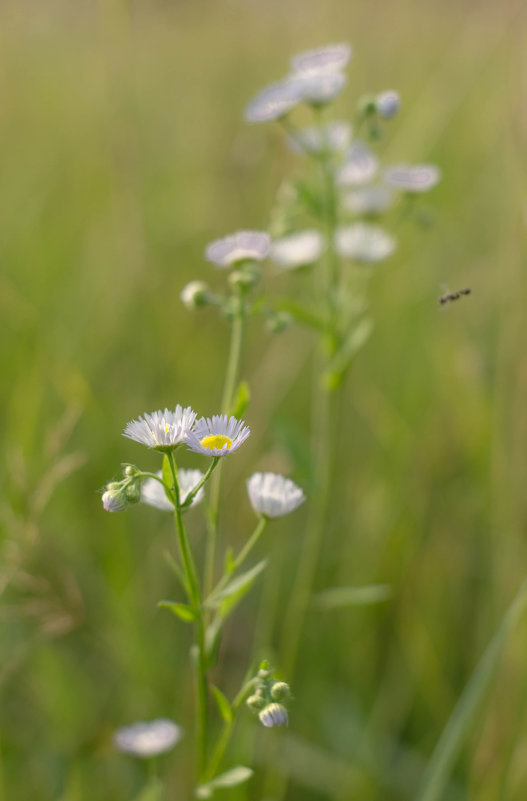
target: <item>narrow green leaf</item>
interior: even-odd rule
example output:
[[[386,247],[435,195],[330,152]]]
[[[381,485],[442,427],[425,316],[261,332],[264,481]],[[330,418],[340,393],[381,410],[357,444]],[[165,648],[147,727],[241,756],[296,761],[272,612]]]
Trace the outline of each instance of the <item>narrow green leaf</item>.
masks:
[[[225,574],[231,574],[235,569],[234,553],[232,547],[228,547],[225,554]]]
[[[361,348],[365,345],[372,333],[374,326],[371,318],[362,318],[352,330],[345,341],[335,355],[330,364],[329,368],[324,377],[324,382],[329,389],[336,389],[342,381],[346,373],[350,367],[355,356]]]
[[[173,487],[173,480],[169,461],[166,453],[163,457],[162,470],[162,479],[164,483],[167,487]]]
[[[243,766],[237,766],[217,776],[213,779],[205,784],[199,786],[196,790],[196,797],[200,799],[206,799],[210,798],[215,790],[221,788],[228,788],[237,786],[249,780],[253,774],[253,770]]]
[[[212,691],[219,711],[224,721],[228,723],[232,721],[233,717],[233,713],[229,702],[225,696],[218,687],[212,685]]]
[[[243,416],[248,406],[250,399],[250,389],[247,381],[241,381],[238,386],[233,404],[231,408],[230,414],[239,419]]]
[[[330,588],[319,593],[313,598],[313,605],[318,608],[324,610],[345,607],[367,605],[374,604],[386,601],[391,598],[392,594],[390,586],[385,584],[370,585],[355,587],[340,587]]]
[[[196,611],[191,607],[183,603],[176,602],[165,600],[158,602],[158,607],[168,609],[179,618],[186,622],[194,622],[197,618]]]
[[[211,670],[216,665],[221,639],[221,632],[224,621],[218,614],[205,630],[205,653],[207,670]]]
[[[220,591],[211,595],[204,603],[210,608],[216,608],[225,600],[230,599],[236,596],[237,600],[250,589],[256,578],[266,567],[268,559],[263,559],[252,568],[231,581]]]
[[[443,731],[429,762],[417,793],[415,797],[416,801],[438,801],[445,798],[444,792],[452,769],[462,747],[470,725],[497,669],[501,655],[509,637],[527,607],[527,581],[525,581],[506,612],[498,628],[463,691]]]

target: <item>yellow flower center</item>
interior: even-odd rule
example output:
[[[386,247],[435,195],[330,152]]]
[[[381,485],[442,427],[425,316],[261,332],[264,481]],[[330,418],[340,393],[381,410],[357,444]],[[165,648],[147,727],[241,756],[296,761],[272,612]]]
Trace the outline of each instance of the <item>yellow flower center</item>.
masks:
[[[211,435],[202,439],[200,443],[202,447],[208,448],[212,451],[213,447],[214,448],[222,449],[226,445],[228,450],[232,444],[232,440],[226,436],[220,435]]]

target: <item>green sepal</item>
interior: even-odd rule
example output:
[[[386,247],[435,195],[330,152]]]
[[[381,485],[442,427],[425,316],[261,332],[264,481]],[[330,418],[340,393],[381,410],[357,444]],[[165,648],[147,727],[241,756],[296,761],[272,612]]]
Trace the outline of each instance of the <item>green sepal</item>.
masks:
[[[158,602],[158,607],[168,609],[175,615],[185,622],[194,622],[197,618],[197,614],[196,610],[186,604],[182,603],[164,600]]]
[[[233,712],[230,703],[220,689],[212,684],[211,688],[220,714],[223,719],[226,723],[232,722],[233,718]]]
[[[249,780],[252,776],[254,772],[253,770],[244,766],[237,766],[217,776],[210,781],[197,787],[195,793],[196,798],[201,799],[210,799],[216,789],[234,787],[239,785]]]
[[[233,403],[230,411],[230,415],[240,419],[246,411],[250,401],[250,390],[248,382],[244,380],[239,383]]]

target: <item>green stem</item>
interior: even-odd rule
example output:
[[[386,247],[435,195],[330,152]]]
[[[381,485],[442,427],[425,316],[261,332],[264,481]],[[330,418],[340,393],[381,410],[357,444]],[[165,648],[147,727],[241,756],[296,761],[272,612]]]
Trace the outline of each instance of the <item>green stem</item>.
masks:
[[[244,684],[231,705],[233,716],[231,720],[225,722],[213,752],[206,771],[206,780],[210,781],[215,775],[230,741],[234,727],[235,721],[235,713],[250,694],[254,690],[255,680],[253,679]]]
[[[180,505],[182,509],[189,507],[201,488],[202,488],[211,476],[219,461],[220,457],[213,457],[212,461],[207,471],[203,477],[197,485],[187,495],[184,502]]]
[[[259,540],[268,522],[268,518],[261,516],[252,534],[243,547],[234,561],[232,570],[221,578],[217,585],[211,592],[212,596],[218,593],[227,585],[231,578],[231,576],[243,563]]]

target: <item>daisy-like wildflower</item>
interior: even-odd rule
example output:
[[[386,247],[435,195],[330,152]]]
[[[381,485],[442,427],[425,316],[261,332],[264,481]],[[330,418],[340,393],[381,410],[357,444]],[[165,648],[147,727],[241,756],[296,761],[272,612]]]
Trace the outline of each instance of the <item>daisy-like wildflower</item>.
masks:
[[[324,126],[322,131],[316,127],[309,127],[299,130],[296,134],[295,139],[291,138],[288,140],[292,150],[296,152],[306,151],[312,154],[317,155],[328,149],[331,153],[339,153],[344,151],[349,145],[351,137],[351,127],[348,122],[338,121],[333,121],[328,123]]]
[[[351,191],[347,192],[343,195],[342,202],[345,209],[355,215],[368,214],[381,214],[387,210],[392,202],[392,194],[388,188],[381,186],[360,186]]]
[[[315,49],[303,52],[294,56],[291,61],[292,68],[295,74],[317,74],[338,71],[346,67],[351,57],[352,49],[348,44],[342,43],[338,44],[332,44]]]
[[[205,258],[210,262],[221,268],[227,268],[239,262],[248,260],[261,261],[267,257],[270,244],[270,237],[268,233],[257,231],[240,231],[226,237],[214,241],[207,246],[205,252]]]
[[[298,91],[301,98],[304,102],[314,105],[320,105],[328,103],[335,99],[345,87],[347,80],[345,74],[338,72],[312,72],[314,73],[298,74],[291,77],[291,81],[297,85]]]
[[[188,432],[186,441],[189,449],[195,452],[213,457],[220,457],[236,451],[250,434],[250,429],[243,421],[237,420],[234,416],[220,415],[215,415],[211,418],[203,417],[197,420],[192,430]]]
[[[141,487],[141,502],[165,511],[173,511],[174,507],[170,500],[169,500],[161,483],[152,478],[147,478],[143,483]],[[204,475],[199,469],[179,469],[178,472],[180,503],[183,505],[188,495],[202,479]],[[205,497],[204,489],[202,486],[190,504],[191,507],[200,503]],[[158,471],[157,474],[161,479],[162,471]]]
[[[153,757],[171,750],[174,746],[183,736],[182,728],[169,719],[160,718],[149,722],[139,722],[119,729],[114,733],[113,742],[118,750],[143,758]]]
[[[247,490],[251,504],[257,512],[267,517],[274,518],[288,514],[300,506],[305,500],[304,492],[291,480],[281,475],[268,472],[269,473],[254,473],[247,481]]]
[[[345,186],[349,186],[362,185],[368,183],[373,179],[377,172],[379,165],[377,157],[360,141],[354,141],[347,152],[344,164],[337,170],[337,184]]]
[[[146,414],[128,423],[124,430],[123,435],[149,447],[164,452],[170,451],[186,440],[186,436],[196,420],[196,414],[190,407],[182,408],[179,403],[173,412],[168,409],[156,411],[150,414]]]
[[[299,85],[287,78],[281,81],[271,84],[260,91],[249,103],[245,108],[244,117],[248,123],[260,123],[278,120],[284,117],[297,105],[302,101]]]
[[[275,240],[271,244],[269,256],[272,261],[280,267],[284,269],[294,269],[303,266],[312,264],[319,259],[323,249],[323,236],[316,230],[308,230],[288,235]]]
[[[413,165],[400,164],[387,168],[384,172],[384,181],[390,186],[398,190],[413,193],[418,193],[425,192],[435,187],[440,180],[441,176],[440,170],[436,166],[431,164]]]
[[[339,228],[336,234],[336,250],[342,257],[352,259],[357,262],[367,264],[382,261],[393,253],[396,247],[395,239],[380,227],[363,223],[356,223],[350,226]]]
[[[400,96],[395,90],[387,90],[377,95],[375,99],[375,107],[380,117],[384,119],[390,119],[396,115],[400,108]]]
[[[266,727],[270,727],[288,725],[288,713],[286,708],[280,703],[271,703],[259,712],[259,718],[262,724]]]

